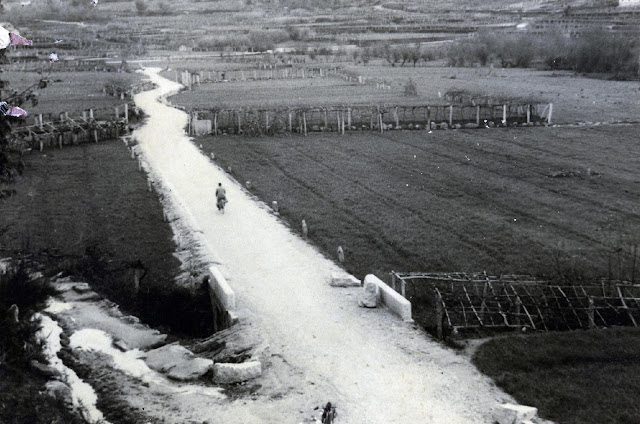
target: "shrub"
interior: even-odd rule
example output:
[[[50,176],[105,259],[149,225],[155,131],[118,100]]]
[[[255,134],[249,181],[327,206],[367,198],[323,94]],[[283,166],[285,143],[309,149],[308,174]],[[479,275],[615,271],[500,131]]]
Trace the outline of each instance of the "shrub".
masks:
[[[416,83],[410,78],[406,84],[404,86],[404,92],[405,96],[416,96],[418,95],[418,91]]]
[[[22,262],[16,270],[11,270],[5,274],[0,274],[0,357],[4,358],[5,363],[22,368],[26,368],[32,359],[41,359],[41,342],[37,340],[35,336],[40,326],[39,320],[35,320],[31,318],[34,311],[43,305],[47,298],[55,294],[54,288],[44,280],[30,278]],[[7,313],[13,303],[19,307],[19,322],[15,323]]]

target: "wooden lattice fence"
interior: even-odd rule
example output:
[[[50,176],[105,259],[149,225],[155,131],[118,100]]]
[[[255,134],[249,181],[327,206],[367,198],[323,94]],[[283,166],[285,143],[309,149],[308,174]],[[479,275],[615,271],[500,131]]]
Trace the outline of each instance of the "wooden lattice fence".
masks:
[[[392,286],[404,296],[419,302],[426,308],[427,329],[440,338],[449,333],[467,329],[526,329],[542,331],[585,329],[614,326],[636,326],[640,320],[640,285],[621,282],[602,281],[582,284],[559,284],[538,280],[525,276],[490,276],[482,274],[398,273],[392,272]]]
[[[394,129],[409,130],[463,128],[478,128],[498,126],[530,126],[550,123],[552,104],[506,104],[502,105],[435,105],[413,106],[380,106],[376,105],[336,106],[307,108],[239,109],[216,109],[190,111],[191,120],[211,120],[212,135],[226,134],[247,135],[251,136],[290,133],[298,133],[306,135],[310,132],[321,132],[332,131],[336,132],[374,130],[382,132]]]

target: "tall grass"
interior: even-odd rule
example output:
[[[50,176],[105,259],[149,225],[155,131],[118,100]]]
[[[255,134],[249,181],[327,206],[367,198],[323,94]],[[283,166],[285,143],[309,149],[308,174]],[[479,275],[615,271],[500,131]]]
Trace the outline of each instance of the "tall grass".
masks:
[[[640,389],[640,330],[633,328],[610,329],[556,333],[494,339],[482,345],[473,357],[473,361],[480,370],[494,379],[496,384],[512,395],[521,403],[538,407],[541,416],[561,424],[623,424],[640,423],[640,406],[636,400]]]

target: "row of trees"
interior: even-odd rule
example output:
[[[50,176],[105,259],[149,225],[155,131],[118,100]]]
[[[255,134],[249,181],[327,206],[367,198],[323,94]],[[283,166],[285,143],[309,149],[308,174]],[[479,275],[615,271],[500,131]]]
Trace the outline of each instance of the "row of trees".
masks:
[[[582,73],[603,73],[626,77],[639,76],[639,58],[640,42],[635,38],[598,29],[592,29],[582,33],[579,37],[571,38],[559,33],[554,33],[541,37],[537,37],[530,34],[508,35],[483,34],[473,40],[466,40],[455,43],[447,50],[446,55],[450,66],[469,66],[496,63],[503,67],[531,67],[535,65],[554,70],[570,70]]]

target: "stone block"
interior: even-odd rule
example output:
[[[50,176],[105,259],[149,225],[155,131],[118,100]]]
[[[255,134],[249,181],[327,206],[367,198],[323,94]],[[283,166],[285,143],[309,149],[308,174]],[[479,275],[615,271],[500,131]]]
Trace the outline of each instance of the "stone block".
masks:
[[[213,365],[214,375],[214,382],[222,384],[229,384],[242,382],[257,378],[261,375],[262,369],[261,363],[257,361],[252,361],[250,362],[236,364],[232,363],[217,363]]]
[[[497,406],[494,410],[494,421],[500,424],[521,424],[526,421],[534,419],[537,415],[538,408],[507,403]]]
[[[373,282],[369,281],[365,278],[363,290],[361,297],[358,303],[360,307],[373,308],[377,307],[380,297],[380,293],[378,285]]]
[[[329,281],[329,285],[335,287],[357,287],[361,286],[361,281],[356,278],[352,275],[348,274],[337,274],[335,273],[331,275],[331,280]]]
[[[216,267],[212,266],[209,269],[209,284],[210,294],[215,295],[218,301],[227,312],[234,311],[235,309],[235,294],[220,271]]]
[[[150,368],[159,372],[165,373],[170,378],[183,381],[196,379],[207,373],[213,364],[212,360],[195,357],[189,350],[178,344],[170,344],[147,352],[145,361]]]
[[[405,322],[413,322],[412,315],[411,303],[401,295],[375,276],[370,274],[365,277],[364,284],[366,288],[368,282],[369,283],[377,285],[380,292],[380,302],[393,312],[401,317]]]

